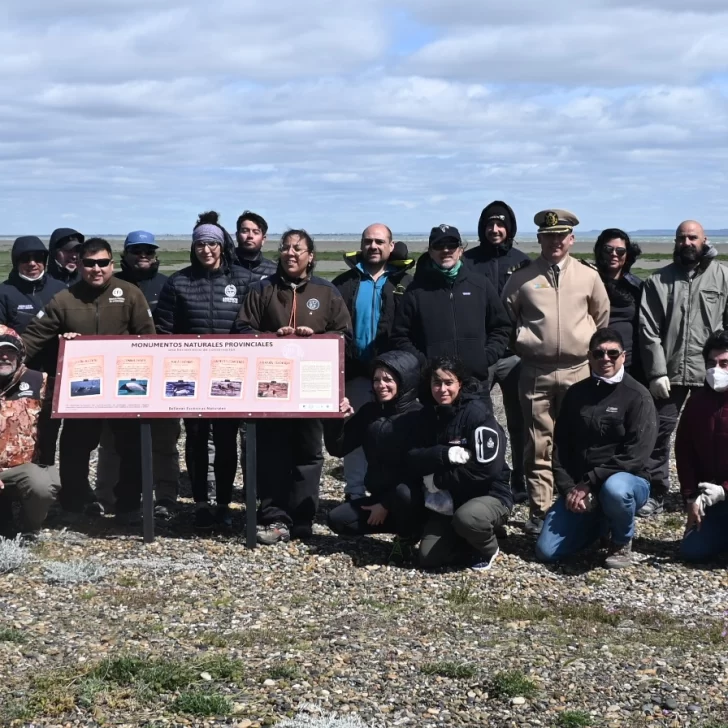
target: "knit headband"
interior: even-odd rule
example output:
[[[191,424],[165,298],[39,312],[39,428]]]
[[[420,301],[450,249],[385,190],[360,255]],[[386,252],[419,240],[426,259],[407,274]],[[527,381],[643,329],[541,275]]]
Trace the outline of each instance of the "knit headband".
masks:
[[[192,239],[193,243],[202,242],[217,242],[222,246],[225,242],[223,231],[216,225],[210,223],[206,223],[200,225],[193,230]]]

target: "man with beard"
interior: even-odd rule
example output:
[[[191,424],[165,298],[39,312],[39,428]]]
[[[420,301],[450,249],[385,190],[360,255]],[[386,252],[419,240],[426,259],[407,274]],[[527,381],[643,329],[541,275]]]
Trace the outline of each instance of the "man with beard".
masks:
[[[49,251],[48,274],[51,278],[61,281],[67,287],[79,281],[80,277],[78,268],[79,262],[79,249],[84,240],[84,236],[72,228],[58,228],[52,232],[49,243]]]
[[[655,401],[658,417],[658,432],[656,444],[648,465],[651,487],[650,499],[637,513],[643,518],[662,513],[664,497],[669,490],[669,466],[670,440],[682,408],[690,393],[703,388],[706,375],[703,345],[712,333],[728,328],[728,269],[718,262],[717,252],[707,240],[703,227],[695,220],[681,222],[676,232],[673,262],[650,276],[645,283],[641,300],[639,342],[646,379]]]
[[[253,273],[256,279],[262,279],[274,274],[277,269],[277,263],[263,256],[262,249],[267,237],[268,225],[266,221],[262,216],[246,209],[239,217],[237,221],[236,234],[237,245],[236,250],[237,264]]]
[[[378,355],[388,350],[395,313],[412,278],[406,271],[413,263],[408,260],[394,260],[392,256],[395,246],[390,228],[385,225],[377,223],[369,226],[362,233],[360,252],[346,254],[344,258],[350,270],[338,276],[333,282],[343,297],[352,320],[353,328],[353,344],[346,358],[346,395],[355,412],[372,399],[370,366]],[[361,447],[344,456],[345,496],[348,501],[366,496],[364,481],[368,463]]]

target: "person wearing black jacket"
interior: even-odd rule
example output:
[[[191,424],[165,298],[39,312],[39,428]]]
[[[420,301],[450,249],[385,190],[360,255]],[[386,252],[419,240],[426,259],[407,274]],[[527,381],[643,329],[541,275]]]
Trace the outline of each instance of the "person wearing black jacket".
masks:
[[[346,395],[355,413],[364,404],[372,400],[371,383],[371,363],[376,356],[390,348],[390,338],[396,310],[413,278],[406,272],[414,263],[409,259],[406,244],[393,242],[391,230],[385,225],[376,222],[363,230],[360,251],[345,254],[344,259],[350,269],[332,280],[343,297],[352,320],[353,332],[353,344],[345,355]],[[359,498],[366,496],[365,479],[367,461],[360,447],[344,456],[345,497]]]
[[[408,288],[396,313],[391,339],[392,348],[408,351],[416,355],[424,366],[432,357],[454,355],[461,359],[471,374],[483,384],[488,384],[489,368],[501,358],[505,350],[512,326],[496,290],[488,280],[462,263],[463,246],[459,231],[452,226],[441,225],[431,230],[428,252],[418,260],[413,283]],[[482,392],[482,396],[489,400],[487,386]]]
[[[173,274],[167,281],[162,291],[154,316],[158,334],[229,334],[253,277],[249,271],[235,264],[235,253],[232,239],[219,223],[217,213],[212,211],[201,214],[193,231],[190,255],[191,265]],[[237,465],[237,433],[240,421],[230,418],[185,419],[186,439],[186,465],[192,481],[193,495],[196,505],[195,524],[197,528],[210,528],[217,524],[228,529],[233,522],[229,508]],[[207,481],[208,461],[208,438],[211,430],[215,447],[215,471],[217,508],[214,514],[209,510]]]
[[[49,244],[49,258],[47,270],[49,276],[62,282],[65,286],[69,287],[80,280],[80,273],[78,269],[78,250],[85,239],[83,235],[71,228],[58,228],[51,233]]]
[[[268,225],[263,217],[246,209],[238,218],[236,226],[236,237],[238,245],[236,249],[237,263],[251,272],[256,280],[262,279],[274,274],[278,268],[276,262],[263,256],[262,249],[267,237]]]
[[[325,444],[329,453],[336,457],[343,457],[354,449],[362,446],[367,464],[364,485],[371,495],[343,503],[328,513],[328,524],[333,532],[346,536],[358,536],[375,533],[395,533],[410,545],[418,541],[422,523],[422,479],[411,477],[402,454],[410,450],[422,407],[416,399],[420,380],[420,367],[418,359],[408,352],[392,351],[380,355],[373,360],[370,382],[376,400],[366,403],[354,414],[346,397],[342,403],[342,411],[350,415],[348,420],[328,420],[324,427]]]
[[[490,569],[499,551],[496,532],[505,526],[513,506],[510,484],[510,470],[505,461],[506,438],[491,409],[490,403],[483,398],[478,381],[467,377],[467,370],[459,359],[447,355],[433,360],[428,367],[428,378],[431,401],[423,411],[417,436],[417,444],[407,454],[407,464],[414,474],[422,476],[426,490],[425,505],[431,512],[424,526],[419,552],[420,565],[426,569],[459,563],[469,564],[478,569]]]
[[[517,230],[517,221],[512,208],[502,201],[493,201],[482,210],[478,224],[479,245],[465,252],[463,258],[474,270],[488,278],[501,296],[508,279],[512,273],[530,264],[531,260],[528,255],[514,247]],[[498,383],[501,390],[511,448],[512,460],[511,486],[516,504],[528,500],[525,481],[524,462],[524,422],[519,393],[520,358],[508,348],[503,357],[490,368],[490,390]]]
[[[625,348],[620,333],[614,329],[606,328],[598,331],[590,338],[588,358],[592,376],[575,384],[567,391],[555,425],[553,467],[556,488],[561,496],[547,513],[536,547],[537,559],[547,562],[557,561],[587,547],[601,535],[611,533],[608,556],[604,565],[608,568],[624,568],[632,563],[631,550],[636,511],[647,501],[649,490],[647,463],[655,443],[657,434],[657,416],[652,397],[646,389],[625,371]]]

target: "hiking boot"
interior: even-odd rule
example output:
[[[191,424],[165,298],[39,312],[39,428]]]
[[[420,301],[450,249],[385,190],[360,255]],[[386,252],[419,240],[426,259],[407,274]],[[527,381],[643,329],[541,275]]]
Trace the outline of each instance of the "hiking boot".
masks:
[[[498,525],[494,527],[494,534],[497,539],[504,539],[508,537],[508,531],[505,524],[503,525]]]
[[[605,561],[605,568],[612,569],[616,569],[625,568],[633,565],[632,550],[632,542],[630,539],[626,544],[618,545],[614,543],[610,544],[608,555]]]
[[[88,502],[84,507],[83,511],[86,516],[95,518],[96,517],[103,517],[105,514],[105,509],[102,503],[97,500],[93,500],[95,501]]]
[[[489,557],[483,554],[478,554],[475,559],[475,563],[472,564],[470,568],[475,571],[485,571],[490,570],[500,552],[500,548],[496,548],[495,552]]]
[[[637,516],[641,518],[650,518],[662,514],[664,510],[664,499],[651,496],[641,508],[636,513]]]
[[[544,523],[544,519],[537,516],[531,516],[524,526],[524,532],[529,535],[534,536],[539,536],[543,528]]]
[[[233,522],[232,513],[228,505],[217,505],[215,512],[215,520],[218,526],[225,529],[232,529]]]
[[[290,531],[287,525],[281,522],[276,522],[269,524],[259,524],[257,530],[257,540],[260,545],[272,545],[281,542],[286,542],[290,541],[291,535]]]
[[[389,556],[388,561],[397,564],[404,564],[416,562],[416,550],[415,548],[416,542],[410,539],[405,538],[395,537],[392,543],[392,548]]]
[[[312,526],[309,524],[298,524],[291,527],[290,531],[290,535],[292,539],[301,540],[305,540],[311,538],[313,534]]]
[[[195,512],[194,523],[195,530],[210,530],[216,523],[215,518],[209,508],[205,505],[204,507],[197,508]]]
[[[175,503],[167,499],[161,499],[154,505],[154,518],[163,521],[171,520]]]

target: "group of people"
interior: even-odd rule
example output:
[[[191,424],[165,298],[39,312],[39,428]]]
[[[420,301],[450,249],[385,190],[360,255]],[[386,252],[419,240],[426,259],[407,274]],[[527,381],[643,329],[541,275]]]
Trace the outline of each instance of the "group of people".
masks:
[[[642,281],[630,272],[641,251],[624,230],[605,229],[596,240],[593,263],[570,256],[578,218],[567,210],[549,209],[535,215],[541,254],[533,260],[516,247],[516,216],[507,203],[495,201],[483,208],[478,224],[479,245],[467,250],[458,229],[445,224],[432,228],[427,251],[415,261],[385,224],[366,227],[358,251],[344,255],[348,270],[330,282],[314,275],[316,245],[305,229],[289,230],[280,239],[277,262],[262,255],[269,227],[261,216],[247,210],[238,218],[234,241],[214,212],[201,214],[193,230],[189,265],[168,278],[160,273],[155,237],[139,230],[127,235],[118,276],[109,242],[65,228],[53,232],[48,250],[36,236],[19,237],[12,248],[13,273],[0,289],[0,531],[13,529],[12,497],[21,502],[19,530],[37,532],[55,498],[67,513],[100,516],[113,507],[117,522],[131,526],[139,521],[141,464],[139,423],[127,420],[65,420],[60,434],[58,475],[54,466],[60,420],[50,418],[49,395],[53,387],[59,336],[275,333],[284,337],[340,332],[346,340],[346,390],[339,419],[262,419],[258,421],[258,542],[265,545],[311,536],[323,465],[323,448],[344,459],[344,500],[327,514],[330,528],[342,536],[394,533],[393,558],[416,559],[423,568],[460,564],[488,570],[495,561],[514,504],[529,502],[525,532],[534,537],[537,559],[554,562],[595,544],[606,548],[606,567],[629,566],[636,518],[659,515],[669,488],[670,441],[684,406],[675,441],[678,477],[687,515],[681,554],[687,560],[706,560],[728,550],[728,450],[721,447],[728,414],[728,273],[698,222],[686,221],[677,228],[673,262]],[[239,460],[238,437],[244,450],[244,423],[235,419],[185,419],[185,463],[192,485],[197,529],[230,528],[232,491]],[[177,453],[180,422],[155,419],[152,431],[157,518],[168,518],[176,507],[180,471]],[[494,413],[489,391],[497,384],[501,389],[511,454],[509,467],[506,434]],[[100,444],[97,488],[89,482],[90,454]]]

